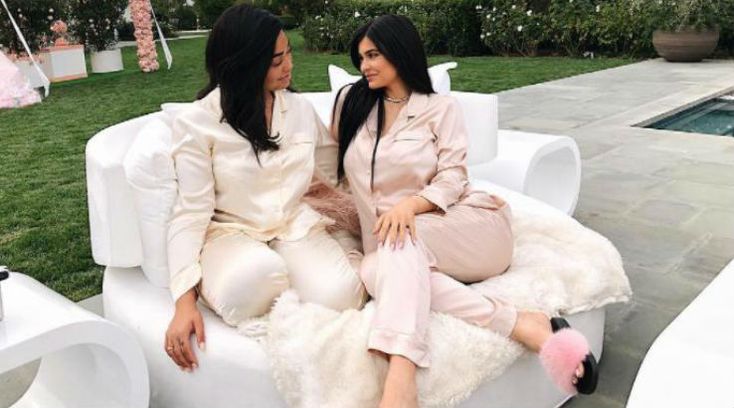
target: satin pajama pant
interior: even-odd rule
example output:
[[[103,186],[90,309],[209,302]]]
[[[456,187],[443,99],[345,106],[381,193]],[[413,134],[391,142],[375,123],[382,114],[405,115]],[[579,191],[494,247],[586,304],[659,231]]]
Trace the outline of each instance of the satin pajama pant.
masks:
[[[362,307],[367,296],[357,272],[362,258],[359,242],[346,232],[340,231],[332,235],[325,231],[323,227],[317,226],[303,239],[296,241],[279,241],[262,242],[252,238],[240,231],[232,229],[212,229],[208,232],[200,258],[202,269],[202,278],[198,290],[205,304],[221,317],[227,324],[235,326],[244,320],[267,313],[275,299],[288,288],[294,288],[302,301],[318,303],[336,310]]]
[[[512,258],[513,240],[510,222],[511,216],[509,206],[496,211],[466,206],[458,205],[449,208],[445,215],[434,212],[416,216],[416,230],[418,239],[415,245],[408,238],[403,248],[393,249],[388,245],[378,246],[377,250],[365,256],[360,269],[360,275],[368,291],[375,300],[377,306],[368,342],[368,349],[404,356],[420,367],[429,367],[430,356],[426,341],[430,310],[449,314],[507,337],[512,331],[517,319],[517,309],[498,298],[485,297],[466,285],[499,275],[509,267]]]

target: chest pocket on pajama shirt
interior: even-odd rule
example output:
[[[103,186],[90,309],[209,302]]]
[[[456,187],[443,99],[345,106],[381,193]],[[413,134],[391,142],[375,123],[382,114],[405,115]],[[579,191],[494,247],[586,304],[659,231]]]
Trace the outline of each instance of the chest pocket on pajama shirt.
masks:
[[[409,131],[404,131],[396,134],[390,146],[390,158],[395,161],[393,164],[401,166],[418,166],[422,168],[428,163],[434,162],[436,154],[433,135],[427,132]]]
[[[425,174],[434,172],[437,164],[436,148],[433,135],[429,132],[405,130],[396,134],[390,142],[386,143],[385,150],[378,153],[378,169],[376,173],[383,176],[382,180],[394,182],[400,180],[400,184],[407,185],[414,185],[426,183]]]

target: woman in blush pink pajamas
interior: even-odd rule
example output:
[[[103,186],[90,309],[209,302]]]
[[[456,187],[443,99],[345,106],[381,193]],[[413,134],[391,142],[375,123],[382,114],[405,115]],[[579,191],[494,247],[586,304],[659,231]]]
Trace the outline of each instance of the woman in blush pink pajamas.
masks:
[[[533,351],[539,351],[549,344],[551,357],[560,353],[568,366],[550,358],[548,367],[551,373],[559,370],[567,389],[589,380],[595,384],[595,368],[585,365],[588,343],[575,347],[584,354],[569,356],[562,347],[586,342],[576,331],[569,330],[572,340],[557,337],[547,316],[537,312],[521,312],[498,298],[485,298],[465,285],[501,274],[510,266],[513,248],[510,207],[500,197],[472,190],[468,182],[466,164],[467,135],[459,105],[453,97],[434,94],[428,74],[426,58],[419,35],[410,21],[405,17],[385,15],[357,30],[351,45],[351,61],[361,72],[364,78],[340,91],[334,109],[332,133],[339,143],[338,177],[348,182],[359,212],[365,256],[359,272],[377,307],[368,342],[368,349],[386,355],[390,364],[380,407],[417,406],[415,368],[430,366],[430,352],[427,348],[426,337],[430,310],[445,312],[518,341]]]

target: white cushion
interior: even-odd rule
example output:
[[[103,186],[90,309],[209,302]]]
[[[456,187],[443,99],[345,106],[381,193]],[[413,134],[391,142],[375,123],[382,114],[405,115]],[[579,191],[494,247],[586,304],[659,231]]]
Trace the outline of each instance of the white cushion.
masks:
[[[450,78],[448,70],[456,68],[457,62],[448,62],[433,66],[428,69],[429,74],[435,92],[439,94],[446,95],[450,93]],[[344,86],[348,84],[353,83],[361,79],[361,75],[351,75],[344,69],[330,64],[328,67],[328,72],[331,90],[333,93],[337,92]]]
[[[170,102],[172,103],[164,103],[160,105],[163,114],[161,117],[166,124],[171,128],[175,118],[181,111],[193,103]]]
[[[469,147],[467,151],[467,164],[470,166],[491,161],[497,156],[498,110],[497,96],[490,94],[464,92],[451,92],[451,96],[455,97],[459,103],[463,112],[469,141]]]
[[[113,125],[99,132],[90,139],[85,149],[90,231],[90,239],[94,261],[98,264],[125,268],[142,265],[142,249],[137,222],[130,222],[138,217],[135,210],[132,190],[126,179],[122,163],[127,152],[142,127],[154,118],[159,118],[164,113],[156,112]]]
[[[442,95],[448,95],[451,90],[451,79],[448,70],[456,68],[458,64],[452,61],[432,66],[428,70],[431,81],[435,92]]]
[[[330,88],[332,93],[337,93],[343,86],[356,82],[361,79],[361,75],[353,75],[349,74],[349,72],[342,68],[332,64],[329,64],[327,70],[329,78]]]
[[[143,253],[142,268],[148,279],[156,286],[167,287],[169,283],[169,277],[167,257],[167,232],[169,218],[177,196],[177,185],[174,165],[171,155],[171,130],[162,117],[152,120],[142,127],[125,157],[123,164],[126,178],[133,192],[133,200],[137,214],[137,219]]]

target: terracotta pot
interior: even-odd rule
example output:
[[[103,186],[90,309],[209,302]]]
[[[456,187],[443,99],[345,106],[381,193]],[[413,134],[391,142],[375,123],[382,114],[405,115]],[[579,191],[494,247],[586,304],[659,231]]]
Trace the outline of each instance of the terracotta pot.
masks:
[[[656,30],[653,34],[653,45],[659,55],[668,61],[673,62],[698,62],[712,54],[718,44],[719,36],[719,30],[710,30],[698,31],[694,30],[670,31]]]

